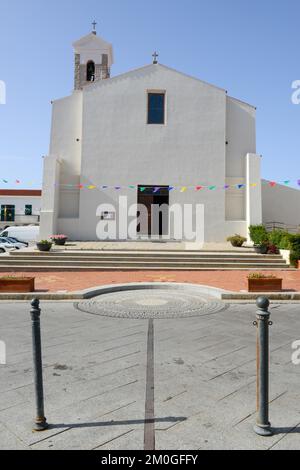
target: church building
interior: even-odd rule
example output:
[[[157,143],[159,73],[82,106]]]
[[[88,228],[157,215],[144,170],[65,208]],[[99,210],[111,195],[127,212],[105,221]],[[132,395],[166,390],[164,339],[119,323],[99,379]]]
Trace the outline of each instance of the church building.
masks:
[[[143,203],[149,216],[147,228],[136,223],[135,239],[163,238],[185,240],[184,229],[181,235],[175,230],[171,208],[175,205],[184,208],[186,204],[193,208],[200,204],[203,209],[203,242],[224,242],[228,236],[237,234],[248,237],[248,225],[268,221],[269,206],[275,211],[271,188],[268,192],[268,207],[263,207],[263,191],[261,177],[261,157],[256,150],[256,107],[228,95],[227,91],[159,63],[157,53],[153,54],[153,61],[148,65],[113,77],[111,71],[114,61],[113,46],[97,35],[95,30],[74,43],[74,90],[71,95],[53,102],[51,135],[49,155],[44,158],[44,168],[41,219],[41,239],[61,232],[74,240],[89,241],[107,238],[99,229],[99,221],[111,224],[129,222],[134,214],[127,215],[122,206],[126,196],[128,207]],[[158,225],[151,222],[153,204],[170,208],[161,214]],[[125,230],[116,233],[116,239],[128,239]],[[294,192],[299,209],[299,190]]]

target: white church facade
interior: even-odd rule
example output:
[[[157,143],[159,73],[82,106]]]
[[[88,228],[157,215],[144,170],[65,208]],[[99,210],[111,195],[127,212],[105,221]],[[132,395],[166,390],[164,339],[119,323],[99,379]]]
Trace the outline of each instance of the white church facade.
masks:
[[[136,239],[161,236],[167,239],[185,239],[185,230],[180,236],[174,226],[172,207],[189,205],[194,208],[199,204],[203,209],[203,242],[222,242],[229,236],[237,233],[247,237],[249,224],[260,224],[268,215],[269,205],[274,206],[272,196],[263,213],[261,170],[261,158],[256,149],[256,108],[229,96],[226,90],[211,85],[158,63],[156,53],[152,64],[114,77],[110,73],[113,62],[113,47],[93,32],[74,43],[75,67],[74,91],[72,95],[53,102],[51,138],[49,155],[44,158],[44,168],[41,219],[41,237],[46,238],[56,233],[63,233],[73,240],[90,240],[105,239],[107,234],[99,229],[99,221],[119,226],[132,220],[133,213],[126,215],[123,205],[126,198],[128,207],[143,203],[148,215],[148,229],[136,223]],[[168,208],[160,218],[159,226],[154,227],[151,218],[151,207],[162,204]],[[116,232],[116,239],[128,239],[128,234],[124,230]],[[300,203],[299,191],[294,190],[296,195],[296,205]],[[107,203],[107,210],[98,209]]]

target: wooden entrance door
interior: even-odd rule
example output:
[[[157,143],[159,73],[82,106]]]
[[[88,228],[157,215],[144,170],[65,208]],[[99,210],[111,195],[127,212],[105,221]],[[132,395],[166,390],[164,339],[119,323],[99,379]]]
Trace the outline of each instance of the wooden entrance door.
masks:
[[[148,216],[148,223],[147,230],[144,230],[144,228],[142,225],[138,224],[137,229],[137,233],[141,235],[151,235],[151,210],[153,202],[153,195],[148,194],[144,194],[139,191],[138,196],[138,204],[141,204],[145,206],[147,210]]]
[[[168,220],[165,224],[160,217],[159,226],[159,233],[152,233],[152,206],[165,204],[169,205],[169,186],[159,187],[160,191],[157,191],[158,186],[142,186],[142,185],[138,187],[138,196],[137,194],[138,203],[143,205],[146,207],[148,216],[148,223],[147,230],[138,223],[137,230],[138,235],[149,235],[147,236],[156,235],[165,235],[168,233],[164,233],[164,227],[168,227]],[[140,191],[142,187],[143,191]]]

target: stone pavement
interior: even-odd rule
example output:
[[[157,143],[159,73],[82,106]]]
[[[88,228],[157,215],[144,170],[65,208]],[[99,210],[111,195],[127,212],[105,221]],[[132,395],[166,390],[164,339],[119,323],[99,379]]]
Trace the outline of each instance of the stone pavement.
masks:
[[[196,317],[151,320],[105,317],[76,310],[72,303],[42,303],[42,330],[44,369],[45,407],[50,429],[42,433],[31,433],[31,421],[34,415],[34,403],[32,377],[31,329],[28,303],[0,303],[0,339],[5,341],[7,346],[7,366],[0,365],[0,449],[143,449],[146,441],[146,448],[168,449],[300,449],[300,410],[299,399],[300,367],[291,363],[292,342],[300,339],[300,318],[298,305],[272,305],[271,350],[271,374],[270,413],[275,435],[269,438],[258,437],[252,431],[255,415],[256,388],[255,383],[255,329],[252,323],[255,317],[254,305],[234,305],[225,310]]]
[[[141,271],[132,271],[128,272],[116,271],[111,271],[89,272],[81,271],[80,273],[76,272],[19,272],[15,274],[18,276],[32,276],[36,278],[35,284],[37,291],[48,292],[54,292],[63,291],[72,292],[102,285],[138,282],[173,282],[199,284],[220,288],[226,290],[237,292],[247,289],[247,277],[250,272],[244,271],[150,271],[145,272]],[[273,272],[262,270],[264,274],[269,273],[283,278],[283,289],[300,292],[300,270],[291,271],[287,270]],[[14,273],[1,273],[1,276],[11,275]]]

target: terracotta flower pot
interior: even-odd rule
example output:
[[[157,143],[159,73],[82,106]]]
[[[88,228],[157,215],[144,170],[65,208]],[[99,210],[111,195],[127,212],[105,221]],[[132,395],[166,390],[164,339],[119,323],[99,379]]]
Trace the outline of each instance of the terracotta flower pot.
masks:
[[[248,279],[248,291],[251,292],[278,292],[282,291],[282,279],[276,278],[257,278],[253,279]]]
[[[35,288],[34,286],[35,278],[8,278],[4,279],[0,279],[0,292],[11,293],[15,293],[19,292],[21,293],[30,292],[34,292]]]

